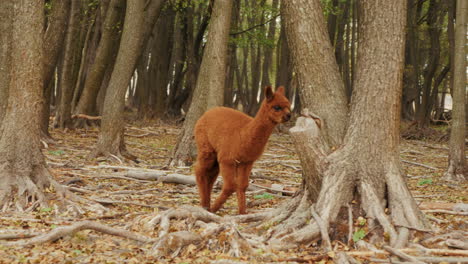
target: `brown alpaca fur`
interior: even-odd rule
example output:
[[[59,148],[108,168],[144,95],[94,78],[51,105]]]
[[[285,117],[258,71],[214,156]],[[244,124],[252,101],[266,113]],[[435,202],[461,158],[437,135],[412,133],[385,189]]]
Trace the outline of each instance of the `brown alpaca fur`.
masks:
[[[215,213],[224,203],[233,192],[237,193],[239,214],[246,214],[246,207],[245,192],[248,186],[250,173],[254,162],[261,156],[268,139],[277,123],[285,122],[290,119],[290,103],[284,95],[284,87],[279,87],[274,94],[271,87],[265,87],[265,96],[257,115],[253,118],[241,112],[225,107],[216,107],[206,112],[197,122],[195,128],[195,138],[198,150],[197,163],[195,169],[197,183],[201,200],[201,206]],[[210,206],[210,198],[213,185],[220,171],[224,181],[221,193],[211,208]]]

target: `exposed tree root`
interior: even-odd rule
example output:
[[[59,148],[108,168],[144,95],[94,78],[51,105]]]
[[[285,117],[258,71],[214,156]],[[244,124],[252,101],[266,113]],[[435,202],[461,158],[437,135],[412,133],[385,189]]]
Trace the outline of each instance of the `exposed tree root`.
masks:
[[[65,236],[71,235],[79,231],[88,229],[93,230],[107,234],[117,236],[123,237],[137,241],[141,242],[146,243],[154,242],[155,240],[151,238],[135,233],[129,231],[124,229],[115,228],[104,225],[97,222],[87,221],[82,221],[69,226],[59,227],[54,229],[48,233],[34,237],[25,241],[2,242],[1,244],[8,246],[26,246],[48,242],[55,241]]]
[[[58,202],[56,208],[57,211],[67,211],[79,215],[83,214],[87,210],[102,213],[108,210],[97,203],[87,200],[76,195],[54,180],[47,168],[42,164],[35,166],[29,170],[23,170],[18,173],[13,173],[13,170],[9,170],[5,167],[7,163],[4,163],[3,167],[0,167],[0,171],[4,173],[1,178],[5,180],[0,183],[0,197],[1,211],[5,212],[11,209],[21,211],[32,211],[39,207],[48,207],[50,201],[54,200]],[[52,196],[54,192],[56,196]]]

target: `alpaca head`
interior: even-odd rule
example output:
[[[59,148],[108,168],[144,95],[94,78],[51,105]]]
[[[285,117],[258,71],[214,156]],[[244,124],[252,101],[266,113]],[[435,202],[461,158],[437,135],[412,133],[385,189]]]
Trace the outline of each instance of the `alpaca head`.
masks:
[[[290,106],[290,102],[285,96],[285,92],[283,86],[278,87],[275,93],[270,86],[265,87],[265,97],[264,106],[263,106],[267,113],[269,119],[275,124],[289,121],[291,117]]]

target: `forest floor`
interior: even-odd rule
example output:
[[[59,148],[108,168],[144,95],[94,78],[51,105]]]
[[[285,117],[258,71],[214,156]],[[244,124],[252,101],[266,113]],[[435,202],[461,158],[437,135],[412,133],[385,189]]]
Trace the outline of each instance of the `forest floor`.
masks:
[[[156,214],[168,208],[178,208],[184,205],[198,206],[199,200],[196,186],[135,179],[127,176],[128,170],[167,170],[166,165],[177,139],[179,127],[158,123],[150,124],[133,124],[126,127],[126,142],[128,150],[139,158],[138,164],[100,158],[91,160],[87,158],[97,139],[98,129],[62,131],[55,129],[50,132],[56,142],[43,149],[50,170],[59,182],[73,188],[81,196],[104,204],[108,210],[103,216],[93,212],[85,212],[79,216],[69,214],[57,213],[52,203],[50,207],[26,213],[5,213],[0,216],[0,236],[10,234],[19,234],[18,237],[45,233],[62,226],[66,226],[82,220],[92,220],[114,227],[125,228],[144,235],[157,238],[159,229],[152,231],[140,230],[140,225],[129,225],[140,221],[142,216]],[[190,246],[181,251],[178,256],[161,259],[148,253],[152,245],[88,230],[84,230],[58,240],[25,247],[0,245],[0,263],[197,263],[210,263],[215,260],[228,259],[248,263],[258,263],[248,256],[233,258],[227,252],[213,251],[202,247]],[[445,209],[450,211],[455,203],[468,203],[468,183],[459,185],[443,181],[442,176],[447,165],[448,144],[421,140],[402,140],[401,149],[401,157],[411,191],[423,210]],[[252,183],[261,189],[248,192],[247,196],[249,213],[267,210],[290,198],[292,193],[301,186],[301,167],[289,134],[276,132],[271,137],[265,152],[259,161],[254,164]],[[468,216],[426,211],[434,228],[435,234],[449,233],[455,230],[468,230]],[[316,243],[285,252],[280,252],[270,261],[288,263],[314,263],[309,256],[316,256],[320,250]],[[234,194],[220,211],[219,215],[237,215],[237,202]],[[193,170],[190,166],[166,171],[193,177]],[[320,263],[332,263],[333,256],[325,254]],[[173,224],[170,231],[178,231],[179,225]],[[352,245],[346,248],[350,251],[356,250]],[[219,189],[215,189],[215,197],[219,193]],[[445,249],[446,245],[434,245]],[[267,186],[264,191],[258,186]]]

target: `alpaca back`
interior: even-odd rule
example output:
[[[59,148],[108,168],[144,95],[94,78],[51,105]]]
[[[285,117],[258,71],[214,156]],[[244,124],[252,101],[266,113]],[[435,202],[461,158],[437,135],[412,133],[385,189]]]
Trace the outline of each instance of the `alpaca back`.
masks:
[[[197,122],[195,128],[195,138],[199,148],[201,151],[209,145],[215,152],[220,153],[236,144],[240,144],[241,138],[240,133],[253,119],[253,118],[239,111],[225,107],[215,107],[206,112]]]

